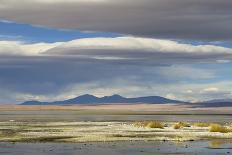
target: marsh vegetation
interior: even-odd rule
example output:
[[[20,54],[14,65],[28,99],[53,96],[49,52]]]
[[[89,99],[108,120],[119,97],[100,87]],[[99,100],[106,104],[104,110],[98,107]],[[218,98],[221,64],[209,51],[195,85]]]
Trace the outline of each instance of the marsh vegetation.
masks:
[[[5,142],[92,142],[115,141],[160,141],[164,140],[177,141],[181,141],[209,139],[232,139],[232,132],[230,124],[224,125],[216,124],[212,124],[181,122],[164,122],[153,120],[149,121],[120,122],[9,122],[0,122],[0,141]]]
[[[190,124],[183,122],[180,122],[176,123],[173,127],[174,129],[178,129],[186,127],[191,127]]]
[[[211,124],[210,127],[209,131],[211,132],[215,132],[226,133],[232,132],[232,127],[230,126],[224,126],[220,124]]]
[[[158,128],[163,129],[164,128],[164,124],[159,121],[143,121],[141,122],[137,122],[133,124],[135,127],[141,127],[154,128]]]

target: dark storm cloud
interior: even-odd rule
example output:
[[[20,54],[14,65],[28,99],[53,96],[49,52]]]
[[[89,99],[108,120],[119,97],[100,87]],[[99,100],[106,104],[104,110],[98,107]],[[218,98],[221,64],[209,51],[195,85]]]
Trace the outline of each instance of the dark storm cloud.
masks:
[[[175,83],[176,81],[190,79],[207,79],[212,78],[212,75],[206,71],[202,71],[194,70],[194,72],[198,73],[197,77],[189,75],[188,69],[174,68],[170,68],[170,65],[149,64],[142,63],[138,61],[127,62],[123,60],[98,60],[73,57],[65,57],[61,58],[53,56],[34,57],[32,56],[20,56],[16,57],[10,56],[12,57],[0,57],[0,84],[1,86],[0,91],[5,91],[19,93],[23,94],[44,95],[44,96],[62,94],[66,88],[76,85],[81,85],[91,83],[100,83],[109,87],[113,85],[118,80],[123,80],[137,83],[142,85],[141,86],[155,82],[156,84],[161,83]],[[179,77],[175,76],[177,70]],[[168,73],[168,77],[165,71],[165,69]]]
[[[70,85],[75,84],[80,84],[92,82],[103,81],[108,79],[113,80],[119,78],[128,77],[136,75],[142,74],[143,71],[137,71],[137,67],[132,65],[128,65],[128,66],[123,63],[117,62],[117,66],[112,62],[97,61],[89,59],[77,58],[67,58],[45,57],[14,57],[1,57],[0,62],[0,74],[1,72],[0,81],[1,89],[9,90],[17,92],[25,93],[38,94],[42,95],[56,93],[60,91],[64,88]]]
[[[0,0],[0,18],[20,22],[30,23],[36,25],[37,25],[68,29],[79,29],[85,31],[104,31],[135,35],[154,37],[167,38],[209,40],[232,40],[232,1],[230,0],[116,0],[93,0],[89,1],[79,0],[60,0],[56,1],[50,0]]]
[[[86,93],[109,95],[116,93],[124,95],[140,96],[141,94],[148,95],[165,95],[170,92],[177,92],[182,93],[178,89],[180,84],[184,82],[191,84],[193,82],[202,81],[207,82],[215,77],[214,73],[210,70],[198,68],[193,68],[187,65],[177,65],[179,60],[182,61],[183,58],[173,59],[170,58],[164,59],[167,55],[163,55],[160,59],[159,57],[151,59],[135,59],[131,60],[119,59],[97,59],[89,57],[80,57],[75,55],[43,56],[0,56],[0,103],[19,103],[28,100],[62,100]],[[188,58],[185,63],[193,63],[192,60]],[[180,90],[190,89],[186,86]]]

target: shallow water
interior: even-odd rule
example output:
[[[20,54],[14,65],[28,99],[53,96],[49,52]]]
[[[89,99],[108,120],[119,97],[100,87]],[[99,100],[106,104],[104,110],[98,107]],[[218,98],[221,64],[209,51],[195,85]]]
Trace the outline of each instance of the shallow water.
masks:
[[[52,122],[59,121],[71,121],[69,122],[78,121],[128,121],[149,120],[158,120],[167,122],[168,121],[173,122],[171,121],[196,122],[208,122],[227,123],[231,123],[232,121],[232,115],[198,115],[200,114],[194,115],[188,115],[180,114],[182,115],[172,114],[144,114],[146,115],[140,114],[110,114],[110,111],[106,111],[108,112],[108,114],[104,114],[98,113],[88,114],[91,112],[75,111],[71,111],[61,110],[57,111],[51,110],[41,111],[37,110],[39,111],[0,111],[0,121],[7,121],[11,120],[22,121],[38,121],[43,122],[43,121],[47,122],[52,121]]]
[[[129,142],[85,143],[16,143],[0,143],[0,154],[7,155],[47,155],[45,154],[54,155],[77,155],[121,155],[119,154],[128,155],[165,155],[169,154],[182,155],[197,155],[195,154],[204,155],[215,155],[232,154],[232,142],[227,140],[215,140],[213,141],[208,141],[178,142],[161,142],[157,141],[151,142]],[[169,114],[165,115],[149,114],[144,115],[140,114],[113,114],[105,114],[97,113],[89,114],[89,112],[78,111],[54,110],[38,111],[0,111],[0,121],[3,122],[12,120],[16,121],[25,122],[60,122],[64,121],[68,122],[83,121],[127,121],[150,120],[170,121],[197,122],[210,122],[231,123],[232,121],[232,115],[173,115]]]
[[[215,155],[232,154],[232,148],[231,143],[225,143],[215,148],[211,148],[211,141],[197,141],[195,142],[183,142],[179,143],[169,142],[119,142],[97,143],[74,143],[76,144],[68,143],[0,143],[0,154],[9,155],[43,155],[47,154],[52,155],[77,155],[75,154],[82,155],[122,155],[120,154],[127,155],[165,155],[169,154],[182,155]]]

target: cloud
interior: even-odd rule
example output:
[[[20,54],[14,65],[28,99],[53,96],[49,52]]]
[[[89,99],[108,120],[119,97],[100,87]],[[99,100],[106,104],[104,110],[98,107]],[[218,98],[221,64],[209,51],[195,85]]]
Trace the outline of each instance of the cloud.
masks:
[[[100,50],[128,50],[135,51],[133,50],[141,51],[154,52],[181,53],[191,53],[214,54],[227,53],[231,55],[232,51],[231,49],[218,46],[208,45],[202,45],[196,46],[189,44],[177,43],[179,42],[169,40],[153,39],[149,38],[127,37],[118,37],[114,38],[89,38],[74,40],[63,44],[54,49],[54,52],[59,52],[59,49],[72,48],[84,49],[95,50],[99,49]]]
[[[4,102],[1,99],[2,98],[9,101],[20,102],[31,99],[48,100],[65,99],[87,93],[101,96],[102,94],[109,95],[117,93],[126,96],[159,95],[166,96],[167,93],[179,92],[177,89],[181,83],[197,82],[198,80],[207,81],[215,78],[214,74],[209,71],[198,68],[188,67],[183,67],[174,65],[170,66],[143,65],[136,63],[132,64],[118,63],[110,63],[107,61],[94,61],[91,59],[84,59],[76,57],[70,57],[32,56],[9,56],[11,57],[2,56],[0,60],[0,73],[1,71],[0,82],[1,87],[0,89],[0,102]],[[169,91],[170,85],[175,85],[176,89]],[[187,70],[190,72],[180,72],[177,70]],[[198,74],[189,74],[191,71]]]
[[[205,88],[199,92],[200,94],[206,96],[204,97],[213,98],[219,99],[223,98],[227,98],[231,96],[232,95],[232,91],[230,90],[220,89],[216,87],[208,87],[210,88]]]
[[[211,45],[194,45],[181,43],[176,41],[157,39],[146,38],[130,37],[117,37],[113,38],[87,38],[74,40],[66,42],[46,43],[42,43],[30,44],[21,42],[11,41],[0,41],[0,55],[33,56],[68,57],[75,57],[83,60],[90,59],[94,61],[106,62],[113,63],[117,62],[129,64],[154,65],[165,65],[180,64],[203,63],[229,63],[232,58],[232,49],[219,46]]]
[[[218,63],[230,63],[232,61],[230,60],[217,60]]]
[[[232,10],[231,12],[232,2],[228,0],[125,0],[19,0],[0,0],[0,19],[4,22],[13,22],[28,23],[36,26],[51,27],[68,30],[72,29],[86,31],[117,32],[125,37],[105,38],[85,38],[65,42],[43,43],[31,43],[20,41],[10,41],[11,36],[1,36],[0,47],[0,103],[21,102],[27,100],[60,100],[70,98],[87,93],[99,96],[118,94],[129,96],[159,95],[182,100],[204,100],[218,98],[231,98],[232,76],[231,72],[232,52],[231,47],[222,47],[226,40],[230,42],[232,38]],[[192,45],[188,40],[211,40],[215,45]],[[5,37],[9,41],[3,40]]]
[[[85,31],[93,31],[114,32],[123,34],[127,34],[139,36],[145,36],[159,38],[190,39],[201,40],[232,40],[232,19],[232,10],[231,12],[232,2],[229,0],[166,0],[102,0],[56,0],[58,1],[52,0],[0,0],[0,18],[4,20],[28,23],[36,25],[66,29],[77,29]]]
[[[230,74],[231,66],[231,62],[223,63],[218,63],[217,60],[231,60],[231,48],[226,48],[218,46],[206,45],[200,45],[198,46],[169,40],[145,38],[133,37],[118,37],[116,38],[99,38],[79,39],[67,42],[43,43],[29,43],[17,41],[0,41],[0,86],[0,102],[20,102],[31,99],[40,100],[58,100],[65,99],[88,93],[100,96],[109,95],[117,93],[126,96],[159,95],[188,100],[212,98],[221,96],[230,96],[229,92],[231,84],[225,83],[220,85],[219,82],[232,77]],[[209,92],[210,88],[218,88],[219,92]],[[221,79],[220,75],[225,76]]]
[[[173,65],[173,66],[166,67],[162,67],[159,71],[159,75],[165,78],[166,77],[168,77],[170,79],[181,81],[195,80],[202,79],[212,79],[216,76],[214,71],[212,71],[205,69],[196,68],[184,66],[177,66]]]
[[[116,94],[120,94],[124,96],[131,97],[145,96],[154,95],[158,95],[163,96],[169,98],[187,101],[191,101],[193,102],[210,100],[215,99],[232,98],[232,93],[231,89],[230,89],[232,85],[231,81],[227,81],[207,83],[203,84],[197,83],[158,83],[149,81],[149,83],[144,83],[141,81],[136,82],[132,80],[131,81],[127,79],[113,80],[99,81],[84,83],[78,83],[70,85],[62,89],[62,91],[58,92],[38,95],[33,93],[15,93],[13,98],[12,96],[10,97],[14,99],[16,98],[18,102],[22,102],[26,100],[36,100],[47,101],[62,100],[76,97],[76,96],[88,93],[98,96],[102,96]],[[204,92],[204,90],[211,86],[218,86],[218,91],[211,92]]]
[[[208,88],[203,89],[202,93],[203,91],[203,93],[206,92],[218,92],[219,90],[219,89],[215,87],[212,87]]]
[[[44,52],[59,45],[60,44],[62,44],[58,42],[56,43],[42,43],[30,44],[26,44],[22,42],[18,41],[0,41],[0,55],[11,56],[31,56],[35,55],[38,56],[39,54]]]
[[[191,81],[193,82],[182,82],[178,83],[158,84],[151,88],[152,89],[157,90],[161,90],[158,92],[164,96],[165,95],[167,96],[165,97],[170,97],[174,99],[183,99],[181,100],[196,102],[201,101],[205,101],[215,99],[223,99],[232,98],[232,89],[231,91],[232,82],[230,81],[213,81],[215,82],[210,81],[202,83]]]

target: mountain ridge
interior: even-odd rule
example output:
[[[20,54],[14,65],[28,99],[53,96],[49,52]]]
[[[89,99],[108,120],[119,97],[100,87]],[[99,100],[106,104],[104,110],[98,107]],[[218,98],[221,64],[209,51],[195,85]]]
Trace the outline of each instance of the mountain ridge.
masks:
[[[20,104],[23,105],[66,105],[85,104],[104,104],[123,103],[127,103],[134,104],[138,103],[157,104],[178,103],[186,103],[186,102],[175,100],[170,99],[159,96],[149,96],[139,97],[129,98],[121,96],[117,94],[115,94],[111,96],[97,97],[93,95],[86,94],[74,98],[61,101],[47,102],[33,101],[27,101]]]
[[[232,99],[213,99],[215,100],[210,100],[196,103],[195,105],[194,103],[194,107],[206,107],[204,108],[211,107],[232,107]]]

